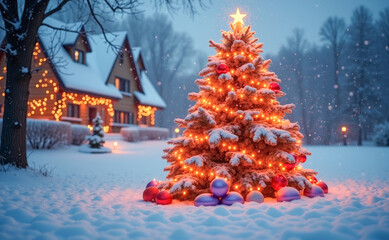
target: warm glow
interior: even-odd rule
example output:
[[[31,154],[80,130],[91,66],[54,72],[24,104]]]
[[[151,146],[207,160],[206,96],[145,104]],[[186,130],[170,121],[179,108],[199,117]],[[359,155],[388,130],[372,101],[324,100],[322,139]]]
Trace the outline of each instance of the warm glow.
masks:
[[[179,128],[175,128],[175,132],[177,135],[180,131],[180,129]]]
[[[344,134],[347,130],[347,127],[343,126],[341,129],[341,130]]]
[[[118,144],[118,142],[116,140],[113,144],[113,147],[115,150]]]
[[[246,14],[241,14],[239,8],[238,8],[235,14],[229,16],[232,17],[234,20],[233,24],[236,25],[234,24],[241,23],[243,26],[244,24],[243,18],[247,16]]]

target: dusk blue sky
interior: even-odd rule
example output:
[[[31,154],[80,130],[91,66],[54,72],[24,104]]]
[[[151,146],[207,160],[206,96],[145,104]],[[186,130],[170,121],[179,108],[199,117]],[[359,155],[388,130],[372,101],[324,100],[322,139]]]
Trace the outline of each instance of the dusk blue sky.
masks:
[[[245,24],[250,24],[256,35],[264,45],[264,54],[273,54],[277,53],[282,45],[286,43],[286,38],[291,35],[293,29],[299,27],[305,30],[306,37],[310,43],[320,43],[319,30],[325,20],[330,16],[337,16],[344,17],[348,25],[350,22],[350,18],[354,9],[360,5],[364,5],[374,13],[375,20],[379,16],[379,12],[383,9],[389,7],[389,0],[270,0],[248,0],[244,1],[232,0],[213,0],[211,5],[209,3],[207,9],[199,9],[198,14],[193,17],[180,11],[175,14],[169,14],[168,17],[174,22],[174,26],[177,31],[185,32],[192,36],[194,45],[198,49],[203,51],[208,55],[213,55],[215,52],[207,45],[210,39],[220,42],[221,35],[220,30],[229,30],[229,24],[232,19],[228,16],[234,13],[239,6],[242,13],[246,13]],[[151,14],[156,10],[147,10],[146,14]]]

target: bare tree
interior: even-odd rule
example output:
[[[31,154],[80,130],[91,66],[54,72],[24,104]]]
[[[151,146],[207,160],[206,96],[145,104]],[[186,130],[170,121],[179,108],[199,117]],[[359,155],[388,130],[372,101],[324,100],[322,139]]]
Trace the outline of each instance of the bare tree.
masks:
[[[304,93],[305,93],[304,88],[303,79],[304,81],[303,72],[303,62],[304,54],[306,50],[307,46],[307,42],[304,36],[304,31],[301,29],[294,29],[292,37],[287,39],[289,49],[294,55],[294,71],[296,75],[297,84],[298,88],[299,100],[299,104],[301,108],[301,123],[303,130],[305,136],[307,140],[307,144],[311,144],[311,138],[308,130],[307,113],[306,115],[307,102]]]
[[[333,66],[334,64],[333,73],[334,85],[335,93],[335,97],[332,102],[333,108],[331,112],[330,110],[331,115],[327,124],[327,132],[325,140],[325,144],[330,144],[332,126],[332,122],[335,120],[335,115],[338,114],[338,110],[340,105],[340,91],[339,78],[340,62],[340,58],[344,45],[346,38],[346,27],[344,19],[336,17],[329,17],[322,26],[320,30],[321,39],[324,41],[329,43],[332,50],[333,58]]]
[[[376,69],[375,62],[377,61],[374,46],[376,38],[376,32],[371,12],[366,7],[362,6],[354,10],[351,20],[351,24],[349,28],[349,38],[348,47],[350,51],[349,60],[349,85],[352,93],[351,104],[350,103],[352,113],[358,128],[358,145],[362,145],[363,131],[366,131],[370,122],[377,117],[375,109],[378,105],[378,89],[375,89],[376,77]]]
[[[63,10],[64,6],[68,4],[72,0],[27,0],[23,1],[11,0],[0,0],[0,10],[5,26],[0,28],[6,32],[6,44],[3,49],[5,53],[7,61],[7,72],[3,124],[1,140],[0,155],[1,164],[11,164],[21,168],[24,168],[28,166],[26,155],[26,127],[27,105],[29,94],[29,85],[31,77],[31,64],[34,46],[37,39],[38,28],[43,24],[44,19],[53,15]],[[105,36],[106,31],[102,23],[106,17],[105,12],[109,11],[112,13],[132,13],[139,4],[138,0],[84,0],[89,11],[88,18],[95,22],[97,26]],[[154,0],[169,5],[179,3],[179,0]],[[49,6],[49,2],[54,3],[53,6]],[[53,27],[46,24],[47,27]]]

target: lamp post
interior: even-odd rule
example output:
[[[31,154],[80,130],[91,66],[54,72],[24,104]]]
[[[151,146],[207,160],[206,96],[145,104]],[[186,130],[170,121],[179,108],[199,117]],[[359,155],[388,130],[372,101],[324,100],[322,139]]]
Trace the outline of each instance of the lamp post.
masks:
[[[179,128],[175,128],[175,137],[177,138],[180,131],[180,129]]]
[[[343,145],[346,146],[347,144],[347,129],[348,131],[347,127],[343,126],[341,129],[341,130],[343,137]]]

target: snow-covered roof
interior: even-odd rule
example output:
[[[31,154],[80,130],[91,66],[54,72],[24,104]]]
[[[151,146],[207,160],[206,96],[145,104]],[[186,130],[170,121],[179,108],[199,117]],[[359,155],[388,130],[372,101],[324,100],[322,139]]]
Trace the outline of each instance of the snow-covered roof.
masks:
[[[132,47],[131,49],[133,57],[135,64],[138,60],[140,55],[141,49],[140,47]]]
[[[38,33],[40,41],[43,46],[46,53],[54,66],[57,75],[60,79],[65,88],[118,99],[122,98],[121,94],[113,84],[106,84],[107,77],[113,65],[117,55],[113,50],[108,49],[108,44],[106,43],[102,46],[104,39],[101,35],[89,36],[93,51],[86,54],[86,64],[78,63],[74,61],[66,50],[63,45],[70,44],[74,44],[78,35],[77,33],[53,30],[53,29],[43,25],[39,29]],[[52,18],[49,18],[44,21],[49,25],[61,28],[74,30],[78,31],[82,26],[78,24],[69,24],[63,23]],[[126,34],[120,34],[117,36],[109,36],[114,44],[122,45]]]
[[[135,90],[134,94],[141,104],[154,106],[160,108],[165,108],[166,104],[152,84],[150,80],[144,71],[142,71],[140,75],[140,79],[143,91],[143,93]]]
[[[56,74],[66,89],[74,90],[118,99],[122,98],[122,94],[113,84],[107,83],[107,81],[115,63],[118,54],[105,39],[103,34],[88,35],[87,38],[91,52],[86,52],[86,60],[85,64],[78,63],[74,61],[63,45],[74,45],[83,26],[82,23],[64,23],[52,18],[46,18],[44,23],[57,28],[70,30],[73,32],[56,30],[43,25],[39,28],[38,35],[45,52],[50,59]],[[141,47],[132,47],[131,51],[141,86],[139,91],[134,92],[135,96],[141,104],[154,106],[160,108],[165,108],[166,104],[159,94],[146,74],[144,70],[140,69],[137,63],[141,55]],[[121,47],[127,36],[126,32],[117,32],[106,35],[112,45]]]

